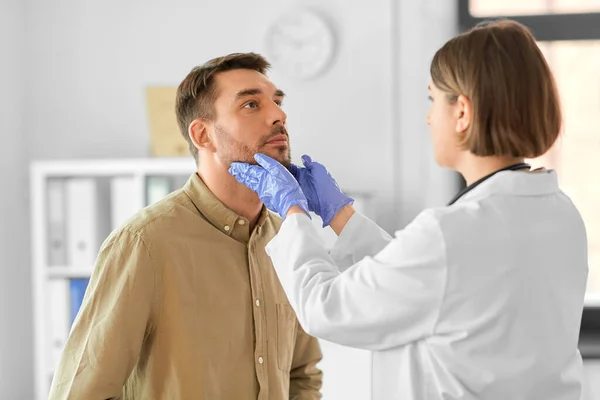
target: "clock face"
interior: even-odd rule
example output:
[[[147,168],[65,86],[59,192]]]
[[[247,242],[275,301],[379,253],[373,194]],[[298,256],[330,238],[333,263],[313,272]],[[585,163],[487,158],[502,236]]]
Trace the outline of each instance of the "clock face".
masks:
[[[273,66],[290,76],[300,78],[311,78],[322,72],[328,65],[332,57],[334,49],[334,36],[332,30],[325,20],[315,13],[308,11],[294,11],[279,17],[268,29],[266,39],[267,55]]]

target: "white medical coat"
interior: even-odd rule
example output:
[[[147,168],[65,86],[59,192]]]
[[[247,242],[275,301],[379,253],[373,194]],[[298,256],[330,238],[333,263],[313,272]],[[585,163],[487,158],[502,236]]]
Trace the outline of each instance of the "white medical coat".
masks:
[[[330,253],[326,250],[309,218],[303,214],[295,214],[285,220],[278,234],[266,248],[290,302],[303,328],[313,336],[344,345],[373,351],[373,400],[478,399],[483,400],[578,400],[581,395],[582,360],[577,345],[588,271],[586,233],[579,212],[558,186],[556,172],[545,170],[541,172],[502,171],[480,184],[451,206],[425,210],[393,238],[366,217],[357,213],[351,217]]]

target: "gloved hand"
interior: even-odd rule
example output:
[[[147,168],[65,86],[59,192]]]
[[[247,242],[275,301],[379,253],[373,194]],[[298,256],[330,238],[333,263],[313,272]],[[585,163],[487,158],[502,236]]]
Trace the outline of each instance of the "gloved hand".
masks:
[[[302,158],[305,168],[300,167],[293,165],[291,169],[292,173],[299,183],[301,188],[307,199],[309,210],[314,212],[322,218],[324,227],[328,226],[333,218],[339,210],[348,204],[353,204],[354,200],[342,192],[334,179],[323,165],[313,161],[309,156],[305,155]]]
[[[297,204],[302,210],[308,214],[308,207],[307,200],[294,176],[281,164],[277,161],[270,157],[260,153],[255,155],[255,159],[259,165],[251,165],[247,163],[236,162],[232,162],[228,172],[238,181],[257,193],[259,197],[268,209],[278,213],[281,217],[285,219],[290,207]]]

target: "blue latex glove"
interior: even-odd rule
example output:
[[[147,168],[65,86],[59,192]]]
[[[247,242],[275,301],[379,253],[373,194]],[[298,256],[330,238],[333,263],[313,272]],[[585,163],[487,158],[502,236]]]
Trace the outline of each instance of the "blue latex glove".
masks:
[[[309,210],[314,212],[322,218],[324,227],[328,226],[338,211],[348,204],[353,204],[354,199],[344,194],[340,189],[334,178],[330,175],[326,168],[321,164],[313,161],[308,155],[303,155],[302,160],[305,168],[300,167],[293,165],[291,169],[292,173],[299,183],[301,188],[307,199]]]
[[[259,165],[251,165],[247,163],[236,162],[232,162],[228,172],[238,181],[257,193],[259,197],[268,209],[278,213],[283,218],[285,218],[291,206],[298,205],[302,210],[308,214],[308,207],[307,200],[296,179],[282,164],[270,157],[260,153],[255,155],[255,159]]]

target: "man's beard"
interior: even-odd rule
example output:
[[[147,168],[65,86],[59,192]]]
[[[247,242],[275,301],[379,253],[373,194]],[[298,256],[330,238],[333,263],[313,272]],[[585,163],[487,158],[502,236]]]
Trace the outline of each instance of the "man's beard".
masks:
[[[261,153],[266,154],[280,162],[284,166],[289,169],[291,165],[291,155],[289,143],[289,136],[285,127],[281,126],[275,127],[270,134],[259,141],[256,145],[252,147],[240,142],[234,138],[223,129],[215,124],[215,133],[219,138],[218,143],[217,154],[223,164],[228,166],[233,162],[245,162],[251,164],[258,165],[254,158],[254,154]],[[288,139],[288,146],[271,146],[267,148],[268,142],[274,137],[283,133]]]

